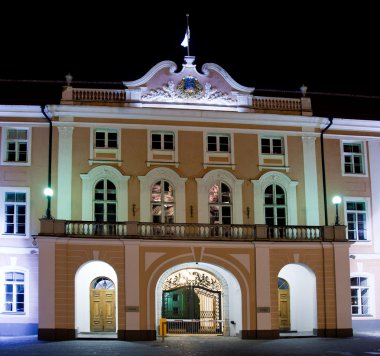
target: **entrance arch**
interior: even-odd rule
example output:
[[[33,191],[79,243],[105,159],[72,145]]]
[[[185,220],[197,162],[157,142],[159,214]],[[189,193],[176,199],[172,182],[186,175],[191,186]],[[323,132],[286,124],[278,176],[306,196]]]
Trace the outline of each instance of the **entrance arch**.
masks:
[[[211,275],[215,279],[215,283],[220,284],[220,316],[224,323],[223,335],[236,336],[242,330],[242,299],[240,286],[236,278],[228,271],[218,266],[207,263],[198,263],[192,262],[177,265],[167,270],[159,279],[156,286],[155,297],[156,295],[156,325],[159,325],[160,318],[162,317],[163,297],[165,286],[168,277],[183,270],[188,270],[196,273],[203,274],[207,276]]]
[[[98,291],[107,290],[111,290],[114,298],[114,302],[110,303],[106,301],[107,296],[98,302],[104,303],[105,308],[108,308],[107,314],[110,315],[110,313],[115,316],[114,321],[115,323],[113,328],[99,328],[96,330],[92,327],[92,331],[117,332],[118,326],[118,322],[117,318],[118,312],[117,291],[118,282],[116,273],[112,266],[102,261],[89,261],[78,268],[75,277],[75,326],[77,335],[91,332],[91,306],[90,299],[93,298],[92,291],[98,289]]]
[[[317,305],[316,282],[316,278],[315,274],[307,265],[301,264],[288,264],[282,268],[278,275],[278,278],[286,281],[288,285],[290,304],[290,323],[291,331],[313,333],[313,329],[317,329]]]

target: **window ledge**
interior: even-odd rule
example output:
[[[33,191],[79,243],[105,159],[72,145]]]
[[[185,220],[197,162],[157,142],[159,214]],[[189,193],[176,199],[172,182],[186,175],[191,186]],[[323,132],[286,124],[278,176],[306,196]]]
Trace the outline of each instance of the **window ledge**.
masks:
[[[165,161],[146,161],[147,168],[148,167],[150,167],[152,165],[165,165],[176,166],[174,167],[178,168],[180,163],[179,162]]]
[[[2,160],[1,165],[16,166],[29,166],[32,164],[29,162],[15,162],[3,161]]]
[[[206,169],[208,167],[217,167],[232,168],[230,169],[235,170],[236,166],[236,164],[224,163],[203,163],[203,168]]]
[[[95,163],[108,164],[118,164],[116,165],[121,166],[123,162],[124,161],[118,160],[109,160],[93,159],[89,159],[88,161],[90,165],[97,164]]]
[[[260,165],[258,166],[260,171],[262,170],[271,169],[286,170],[284,171],[289,172],[290,168],[289,166],[285,166],[269,165]]]
[[[24,316],[27,314],[24,312],[1,312],[0,314],[3,315],[11,315],[20,316]]]

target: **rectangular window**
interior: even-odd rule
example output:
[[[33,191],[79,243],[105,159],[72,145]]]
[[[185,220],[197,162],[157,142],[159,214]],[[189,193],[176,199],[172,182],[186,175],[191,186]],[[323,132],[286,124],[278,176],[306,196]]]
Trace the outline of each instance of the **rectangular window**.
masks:
[[[95,135],[95,147],[98,148],[117,148],[118,146],[118,142],[117,131],[109,130],[96,130]]]
[[[5,234],[16,234],[25,235],[26,231],[26,192],[5,192]]]
[[[275,137],[264,137],[262,138],[261,139],[261,152],[262,154],[283,155],[285,151],[284,148],[283,138]]]
[[[368,279],[364,277],[351,277],[351,301],[352,315],[369,315],[369,294]]]
[[[363,241],[367,240],[367,221],[366,202],[360,201],[346,201],[346,213],[347,223],[348,239],[354,241]]]
[[[344,165],[344,173],[349,174],[364,174],[365,172],[363,144],[361,143],[349,143],[345,142],[347,143],[343,143]]]
[[[207,136],[207,148],[208,152],[230,152],[230,138],[229,136],[219,135],[211,135]]]
[[[152,133],[151,136],[151,148],[154,150],[174,150],[174,135],[171,133]]]
[[[24,163],[28,161],[28,130],[24,129],[12,129],[6,129],[6,154],[5,161],[8,162],[24,162]]]
[[[13,312],[15,313],[20,312],[24,312],[24,273],[18,272],[5,272],[5,278],[4,285],[5,295],[4,312]]]

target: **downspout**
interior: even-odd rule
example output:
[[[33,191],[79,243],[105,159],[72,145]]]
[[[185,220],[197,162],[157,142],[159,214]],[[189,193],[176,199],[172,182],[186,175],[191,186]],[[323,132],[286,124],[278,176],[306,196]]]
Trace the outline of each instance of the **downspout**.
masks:
[[[51,120],[46,113],[45,110],[46,105],[41,105],[41,111],[45,118],[48,120],[49,124],[49,144],[48,171],[48,188],[49,190],[46,195],[47,197],[46,219],[52,219],[51,212],[51,171],[52,151],[52,122]]]
[[[333,122],[333,118],[328,118],[329,122],[329,123],[321,132],[320,138],[321,140],[321,148],[322,168],[323,185],[324,203],[324,208],[325,226],[328,226],[328,221],[327,206],[327,202],[326,183],[325,164],[324,155],[324,143],[323,136],[325,132],[329,129]]]

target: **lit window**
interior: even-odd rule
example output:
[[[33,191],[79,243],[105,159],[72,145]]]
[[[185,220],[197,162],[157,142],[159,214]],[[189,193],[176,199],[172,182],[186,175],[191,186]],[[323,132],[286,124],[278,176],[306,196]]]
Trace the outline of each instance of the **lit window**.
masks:
[[[231,190],[228,185],[222,182],[214,183],[209,190],[209,212],[210,224],[231,224],[232,216],[232,199]]]
[[[175,207],[174,190],[172,185],[168,181],[164,180],[159,180],[154,183],[151,190],[151,215],[153,223],[174,223],[175,211]]]
[[[207,138],[207,151],[210,152],[230,152],[230,140],[229,136],[221,135],[208,135]]]
[[[24,163],[28,161],[28,130],[24,129],[7,129],[6,138],[6,154],[5,161],[8,162],[24,162]]]
[[[363,241],[367,240],[367,219],[366,206],[366,202],[360,201],[347,201],[346,204],[347,229],[348,233],[348,239],[356,241]]]
[[[171,133],[157,133],[157,132],[151,134],[151,148],[154,150],[174,150],[174,135]]]
[[[364,163],[363,143],[343,143],[344,163],[344,173],[349,174],[365,174]]]
[[[369,315],[369,294],[368,279],[364,277],[353,277],[349,280],[351,280],[351,305],[352,315]]]
[[[25,309],[24,302],[24,273],[18,272],[5,272],[5,279],[4,283],[5,295],[4,312],[17,313],[24,312],[24,307]]]
[[[109,130],[96,130],[95,135],[95,147],[98,148],[117,148],[118,144],[117,131]]]
[[[26,192],[5,192],[5,234],[16,234],[25,235],[26,229]]]
[[[284,149],[283,138],[269,137],[264,137],[262,138],[261,139],[261,152],[262,154],[283,155],[285,151]]]

